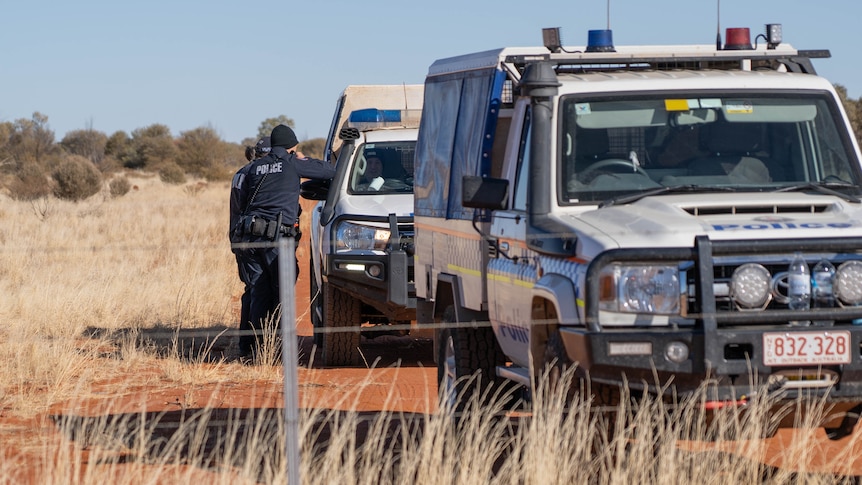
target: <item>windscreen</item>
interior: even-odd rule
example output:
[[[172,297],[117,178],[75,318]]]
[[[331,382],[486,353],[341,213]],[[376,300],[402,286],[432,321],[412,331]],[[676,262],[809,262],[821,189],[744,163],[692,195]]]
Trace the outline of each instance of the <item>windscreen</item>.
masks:
[[[847,190],[857,194],[860,181],[859,164],[837,108],[827,95],[734,92],[705,94],[683,98],[668,95],[603,98],[563,98],[560,106],[562,117],[559,152],[560,193],[563,204],[596,203],[612,198],[665,187],[686,186],[745,191],[766,191],[803,183],[848,184]]]
[[[399,142],[367,143],[359,147],[349,174],[349,192],[354,194],[409,193],[413,192],[414,159],[416,141],[397,141]]]

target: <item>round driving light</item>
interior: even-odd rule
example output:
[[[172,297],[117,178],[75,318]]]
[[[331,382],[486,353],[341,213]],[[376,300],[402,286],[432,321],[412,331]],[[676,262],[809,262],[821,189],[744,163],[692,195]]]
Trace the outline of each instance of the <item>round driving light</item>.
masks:
[[[665,352],[665,356],[668,361],[675,363],[681,363],[687,360],[689,356],[689,348],[684,342],[673,341],[666,345]]]
[[[771,280],[771,276],[768,270],[762,265],[753,263],[749,263],[738,267],[734,272],[731,279],[730,288],[730,295],[734,302],[740,307],[750,309],[763,307],[767,304],[770,297]]]
[[[377,265],[372,265],[368,267],[368,272],[370,276],[375,277],[379,277],[381,273],[381,267]]]
[[[836,297],[843,303],[849,305],[858,305],[862,304],[862,261],[847,261],[839,266],[836,272],[833,288]]]

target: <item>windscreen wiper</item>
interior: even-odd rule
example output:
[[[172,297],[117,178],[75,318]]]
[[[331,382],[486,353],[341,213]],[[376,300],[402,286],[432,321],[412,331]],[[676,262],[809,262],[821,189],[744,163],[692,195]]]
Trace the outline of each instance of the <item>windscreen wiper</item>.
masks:
[[[834,189],[839,188],[858,188],[858,186],[845,182],[808,182],[804,183],[782,187],[773,192],[790,192],[812,190],[827,195],[831,195],[839,197],[851,203],[860,203],[862,200],[852,195],[844,193]]]
[[[636,202],[643,198],[662,194],[685,193],[708,192],[733,192],[737,190],[732,187],[708,186],[702,185],[689,184],[685,185],[664,186],[642,192],[631,194],[609,199],[599,204],[598,208],[603,208],[618,205],[622,205]]]

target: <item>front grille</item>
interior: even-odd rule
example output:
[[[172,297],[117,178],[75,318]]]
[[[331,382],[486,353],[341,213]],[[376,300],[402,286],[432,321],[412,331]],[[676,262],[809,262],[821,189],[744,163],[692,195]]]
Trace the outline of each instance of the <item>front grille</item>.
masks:
[[[696,206],[682,207],[685,211],[694,216],[726,215],[745,214],[749,215],[756,214],[785,214],[800,213],[807,214],[824,212],[831,206],[828,204],[793,204],[789,205],[785,204],[777,205],[773,204],[753,205],[732,205],[708,206]]]

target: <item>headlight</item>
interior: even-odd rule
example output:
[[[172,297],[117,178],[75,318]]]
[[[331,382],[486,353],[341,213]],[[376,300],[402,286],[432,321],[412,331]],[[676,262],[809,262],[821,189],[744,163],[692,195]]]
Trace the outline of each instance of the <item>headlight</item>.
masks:
[[[370,250],[374,249],[383,250],[386,246],[390,237],[390,231],[387,229],[381,229],[369,226],[347,222],[343,222],[338,225],[336,233],[337,245],[339,249]]]
[[[679,270],[676,266],[656,265],[611,265],[602,270],[600,277],[601,282],[600,309],[607,311],[633,313],[666,314],[680,314],[680,275]]]

